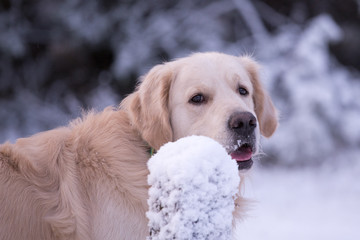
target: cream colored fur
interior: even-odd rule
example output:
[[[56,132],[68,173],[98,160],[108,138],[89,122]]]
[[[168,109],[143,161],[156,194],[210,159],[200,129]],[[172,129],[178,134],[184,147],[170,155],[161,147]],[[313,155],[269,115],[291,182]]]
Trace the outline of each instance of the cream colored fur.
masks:
[[[149,158],[149,147],[157,149],[165,143],[189,135],[205,135],[215,139],[225,146],[229,143],[229,135],[226,129],[227,120],[233,111],[250,111],[256,115],[260,126],[260,132],[267,137],[271,136],[277,125],[276,111],[269,97],[263,89],[258,79],[256,63],[247,57],[235,57],[218,53],[203,53],[156,66],[146,75],[134,93],[125,98],[118,109],[108,108],[99,113],[90,112],[80,119],[74,121],[68,126],[41,133],[28,138],[18,139],[15,144],[6,143],[0,146],[0,239],[5,240],[32,239],[36,240],[45,239],[145,239],[148,232],[146,216],[148,191],[147,179],[148,171],[146,163]],[[197,109],[187,103],[193,91],[204,91],[211,99],[206,105]],[[247,87],[252,97],[244,99],[236,95],[236,88],[239,83]],[[233,216],[241,217],[245,202],[240,196],[237,200],[237,209]]]

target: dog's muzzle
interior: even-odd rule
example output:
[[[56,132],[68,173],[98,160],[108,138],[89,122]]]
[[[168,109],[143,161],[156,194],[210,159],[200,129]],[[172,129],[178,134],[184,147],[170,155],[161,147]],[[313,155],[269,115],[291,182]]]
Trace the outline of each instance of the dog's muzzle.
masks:
[[[253,154],[256,150],[255,145],[256,140],[255,135],[255,129],[257,126],[257,121],[255,117],[252,113],[248,112],[235,112],[229,119],[228,126],[233,135],[236,142],[228,151],[230,155],[233,159],[237,161],[238,167],[239,170],[250,169],[253,164],[252,158]]]

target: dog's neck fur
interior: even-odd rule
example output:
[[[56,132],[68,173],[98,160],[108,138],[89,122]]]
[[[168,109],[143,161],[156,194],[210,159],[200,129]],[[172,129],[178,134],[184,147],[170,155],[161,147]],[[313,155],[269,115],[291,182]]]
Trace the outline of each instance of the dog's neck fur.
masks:
[[[109,195],[113,195],[113,199],[118,199],[118,203],[111,202],[99,204],[114,206],[114,211],[121,210],[125,216],[132,216],[127,220],[139,225],[138,231],[139,238],[128,236],[123,239],[145,239],[147,232],[140,231],[147,228],[147,219],[145,215],[148,208],[147,202],[148,196],[148,188],[147,179],[148,173],[147,162],[150,157],[148,151],[148,144],[142,140],[140,135],[136,130],[132,128],[129,118],[124,110],[119,110],[107,109],[98,114],[90,113],[85,118],[74,121],[71,125],[73,138],[69,141],[73,141],[73,145],[77,155],[77,165],[83,170],[80,174],[83,178],[82,182],[86,184],[92,184],[85,189],[92,189],[93,193]],[[108,193],[100,189],[110,181],[112,186],[116,186],[114,190]],[[135,227],[127,226],[130,223],[121,222],[125,220],[119,220],[119,229],[122,225],[136,229]],[[84,179],[92,176],[100,182],[95,182],[91,179]],[[99,208],[99,205],[93,205],[90,198],[89,200],[94,209]],[[124,206],[132,206],[129,210]],[[96,120],[99,118],[103,119],[100,121]],[[127,201],[125,205],[123,201]]]
[[[131,188],[132,193],[133,188],[145,190],[147,191],[148,187],[147,182],[148,169],[146,164],[149,157],[147,145],[141,138],[139,134],[135,130],[131,128],[131,124],[124,111],[120,110],[116,111],[110,109],[106,109],[101,114],[102,121],[97,121],[98,115],[92,113],[88,114],[84,120],[80,124],[76,121],[72,124],[73,128],[74,136],[87,136],[82,138],[72,139],[76,142],[75,147],[78,157],[77,159],[79,164],[115,181],[121,185],[122,189],[126,189]],[[133,195],[138,200],[143,200],[146,194],[135,191],[140,195]],[[140,181],[138,176],[142,176]],[[123,175],[119,176],[120,171]],[[94,146],[98,147],[95,150]]]

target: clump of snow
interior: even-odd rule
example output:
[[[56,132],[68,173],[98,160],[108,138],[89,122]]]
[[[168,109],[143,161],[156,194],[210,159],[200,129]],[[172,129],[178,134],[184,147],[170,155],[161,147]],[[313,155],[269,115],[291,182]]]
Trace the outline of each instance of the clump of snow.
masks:
[[[152,157],[148,163],[150,173],[148,178],[148,182],[150,186],[148,203],[149,207],[147,214],[149,221],[150,235],[147,240],[170,239],[208,239],[227,240],[231,238],[232,220],[232,213],[234,209],[234,199],[237,193],[240,180],[238,173],[236,162],[229,156],[224,148],[218,143],[210,138],[199,136],[191,136],[179,140],[175,142],[168,143],[161,147],[157,154]]]

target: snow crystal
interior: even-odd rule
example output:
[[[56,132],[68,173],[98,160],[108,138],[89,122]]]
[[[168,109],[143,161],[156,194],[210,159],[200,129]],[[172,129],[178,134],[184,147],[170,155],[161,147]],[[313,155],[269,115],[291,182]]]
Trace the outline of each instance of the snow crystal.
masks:
[[[147,240],[170,239],[230,239],[232,226],[232,213],[234,209],[234,200],[240,180],[238,173],[236,162],[232,160],[223,147],[218,143],[210,138],[198,136],[191,136],[179,140],[175,142],[165,144],[149,161],[148,165],[150,173],[148,178],[148,182],[150,186],[148,203],[149,207],[147,214],[149,221],[150,235]]]

